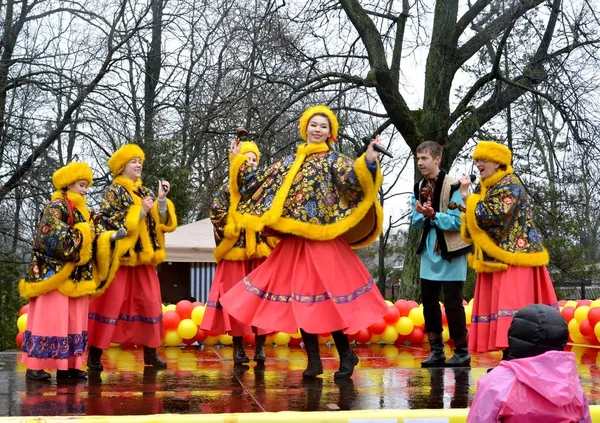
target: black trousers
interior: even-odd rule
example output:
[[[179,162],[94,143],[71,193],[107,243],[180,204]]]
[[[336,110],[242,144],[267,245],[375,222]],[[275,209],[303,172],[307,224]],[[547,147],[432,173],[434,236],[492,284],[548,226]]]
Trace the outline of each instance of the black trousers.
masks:
[[[443,301],[447,318],[450,337],[455,340],[467,335],[466,318],[462,301],[463,301],[462,290],[464,285],[464,281],[436,281],[425,279],[421,279],[421,290],[426,333],[441,333],[443,329],[441,309],[439,302],[440,298],[440,294],[443,288]]]

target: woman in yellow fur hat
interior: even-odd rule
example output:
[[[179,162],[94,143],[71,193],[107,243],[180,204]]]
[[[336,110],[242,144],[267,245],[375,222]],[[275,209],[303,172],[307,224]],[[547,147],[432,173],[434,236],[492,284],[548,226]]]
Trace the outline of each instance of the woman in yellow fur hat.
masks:
[[[233,158],[229,178],[231,197],[240,196],[240,203],[233,213],[233,224],[225,228],[226,237],[238,230],[271,232],[280,236],[281,240],[264,262],[221,298],[221,303],[226,312],[244,323],[276,331],[294,333],[300,328],[308,356],[308,365],[302,376],[312,378],[324,373],[319,353],[318,334],[331,332],[340,356],[340,366],[334,376],[337,380],[351,378],[358,358],[350,346],[347,335],[367,327],[385,315],[387,307],[370,273],[350,247],[368,246],[381,232],[382,213],[377,194],[382,178],[374,145],[378,140],[371,142],[366,153],[355,160],[332,150],[331,144],[337,140],[338,120],[328,107],[321,105],[308,108],[300,118],[300,135],[305,142],[298,147],[296,154],[287,156],[262,173],[247,166],[237,144],[232,145]]]
[[[56,190],[42,212],[33,244],[31,264],[24,279],[19,282],[20,295],[29,301],[28,319],[22,347],[23,352],[22,361],[27,365],[26,378],[36,380],[44,380],[52,377],[43,369],[57,369],[57,378],[86,378],[86,372],[80,370],[88,341],[87,322],[88,296],[96,291],[96,282],[93,277],[92,258],[92,245],[95,238],[95,228],[86,204],[85,194],[93,179],[92,171],[86,163],[73,162],[53,172],[52,181]],[[116,239],[114,231],[106,234]]]
[[[264,348],[266,337],[266,331],[245,324],[232,317],[221,308],[220,297],[264,261],[272,249],[263,233],[259,232],[241,230],[237,232],[235,236],[225,237],[225,228],[228,223],[232,223],[233,216],[229,213],[229,209],[236,210],[239,198],[231,198],[228,184],[224,184],[214,196],[210,210],[210,218],[214,228],[215,245],[214,256],[217,263],[217,267],[206,306],[206,310],[202,322],[201,329],[216,333],[227,333],[233,337],[234,354],[233,359],[235,364],[241,364],[250,362],[243,348],[243,337],[255,333],[255,349],[254,360],[259,363],[264,363],[266,359]],[[251,166],[257,166],[260,160],[260,153],[255,143],[250,141],[243,141],[240,153],[248,159],[247,163]]]
[[[87,363],[89,370],[103,371],[101,360],[102,350],[109,348],[111,342],[120,343],[130,342],[144,347],[144,364],[160,368],[166,367],[165,362],[156,355],[156,347],[160,346],[164,333],[160,285],[155,266],[165,260],[164,234],[177,228],[177,220],[173,203],[166,198],[170,188],[168,181],[159,181],[157,200],[153,192],[142,184],[141,176],[145,155],[141,148],[134,144],[125,144],[110,157],[108,165],[114,177],[113,181],[105,193],[101,205],[99,222],[107,229],[125,228],[128,234],[117,242],[114,253],[106,242],[99,242],[97,248],[99,291],[100,296],[89,303],[89,337],[90,351]]]
[[[489,141],[480,141],[474,150],[473,159],[480,173],[481,182],[479,190],[469,195],[470,177],[461,177],[461,193],[465,199],[466,211],[462,216],[461,233],[465,241],[473,243],[474,251],[468,258],[469,263],[478,274],[476,284],[469,335],[469,350],[482,352],[508,348],[508,329],[516,312],[523,307],[536,303],[546,304],[558,308],[557,299],[546,266],[550,260],[547,250],[543,247],[540,236],[533,222],[533,207],[519,178],[513,173],[511,151],[502,144]]]

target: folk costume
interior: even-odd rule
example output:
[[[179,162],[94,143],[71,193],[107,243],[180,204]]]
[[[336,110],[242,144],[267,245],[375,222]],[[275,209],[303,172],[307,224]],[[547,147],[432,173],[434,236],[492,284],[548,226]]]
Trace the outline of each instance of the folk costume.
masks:
[[[73,162],[54,172],[52,179],[56,191],[42,212],[33,243],[31,264],[25,277],[19,281],[19,294],[29,302],[28,320],[22,347],[22,361],[27,367],[26,378],[39,380],[51,378],[43,369],[58,369],[57,377],[85,377],[85,372],[80,371],[88,341],[87,322],[88,296],[96,291],[96,282],[93,277],[92,258],[92,247],[95,236],[95,229],[84,196],[67,189],[71,185],[82,180],[92,185],[92,171],[86,163]]]
[[[118,343],[130,342],[144,347],[144,362],[159,367],[167,366],[156,354],[156,347],[160,346],[164,333],[160,285],[155,266],[164,261],[166,257],[164,233],[176,230],[177,220],[173,203],[167,199],[163,212],[159,211],[160,201],[155,201],[154,206],[148,214],[143,213],[142,202],[145,196],[156,197],[151,190],[143,186],[141,178],[134,181],[120,174],[125,165],[134,158],[141,158],[142,164],[145,156],[140,147],[134,144],[126,144],[114,153],[108,161],[108,165],[114,177],[113,182],[106,192],[102,201],[99,223],[108,229],[127,228],[127,236],[117,242],[112,253],[107,242],[98,246],[97,262],[100,268],[99,274],[100,282],[99,291],[101,295],[90,302],[89,327],[90,354],[88,358],[88,368],[95,370],[103,370],[100,358],[103,350],[109,348],[111,342]]]
[[[256,332],[254,361],[264,362],[266,358],[264,348],[267,332],[245,324],[232,317],[224,311],[220,303],[220,298],[235,285],[265,260],[271,252],[273,243],[263,233],[243,229],[235,231],[237,236],[225,237],[225,228],[228,223],[234,225],[229,210],[236,210],[239,202],[239,196],[232,201],[229,190],[229,184],[224,184],[213,198],[210,211],[210,218],[213,225],[216,248],[214,254],[217,267],[206,306],[206,310],[200,328],[217,334],[228,333],[233,337],[234,353],[234,364],[248,363],[249,359],[246,354],[243,347],[243,337]],[[251,151],[260,160],[260,153],[255,143],[247,141],[241,143],[241,155]]]
[[[232,198],[240,197],[240,205],[232,215],[235,226],[228,224],[224,231],[227,236],[240,228],[253,231],[270,231],[280,234],[281,240],[266,261],[221,298],[221,304],[230,315],[247,324],[293,334],[300,327],[309,358],[309,365],[303,376],[312,378],[323,372],[319,354],[317,334],[331,332],[340,355],[340,368],[335,377],[350,377],[358,359],[349,346],[347,334],[363,329],[384,316],[387,308],[374,280],[351,247],[365,246],[374,241],[381,231],[382,210],[376,196],[382,180],[379,164],[375,163],[369,169],[365,154],[354,160],[332,150],[327,142],[300,144],[295,155],[286,156],[264,172],[248,168],[244,155],[237,155],[232,161],[229,181]],[[331,138],[337,137],[338,123],[332,111],[325,106],[316,106],[305,111],[300,120],[300,134],[306,141],[308,121],[316,114],[328,116]]]
[[[508,148],[496,142],[480,141],[475,148],[473,159],[492,161],[503,166],[487,179],[481,181],[480,191],[466,197],[466,212],[462,216],[461,234],[465,242],[473,242],[474,252],[468,256],[469,263],[478,274],[476,284],[469,338],[469,350],[483,352],[508,348],[508,329],[516,312],[523,307],[532,304],[545,304],[558,308],[556,296],[546,267],[549,257],[533,221],[533,211],[525,190],[511,166],[512,154]]]
[[[467,272],[467,261],[466,256],[473,248],[461,239],[460,229],[462,212],[457,208],[450,210],[448,204],[464,205],[460,192],[460,183],[454,178],[446,174],[444,170],[440,170],[436,178],[432,180],[425,179],[415,184],[412,200],[412,210],[411,223],[413,227],[423,230],[417,252],[420,256],[420,275],[425,323],[425,331],[429,336],[431,352],[427,359],[420,364],[424,367],[446,366],[451,367],[462,367],[469,366],[471,357],[468,352],[467,331],[462,292]],[[452,358],[446,362],[442,332],[442,316],[439,300],[442,289],[444,294],[444,304],[451,338],[454,340],[455,350]],[[429,200],[435,212],[434,218],[428,218],[417,212],[415,204],[417,199],[424,205]]]

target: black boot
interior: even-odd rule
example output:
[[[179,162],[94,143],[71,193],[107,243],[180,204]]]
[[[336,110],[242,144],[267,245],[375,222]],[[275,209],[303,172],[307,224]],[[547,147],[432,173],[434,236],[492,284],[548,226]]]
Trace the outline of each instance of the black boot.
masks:
[[[248,363],[250,360],[246,354],[243,345],[243,336],[234,336],[233,339],[234,354],[233,357],[234,365],[238,365]]]
[[[87,378],[87,372],[78,369],[72,368],[67,369],[69,370],[57,370],[56,378],[59,379],[83,379]]]
[[[470,367],[471,357],[468,351],[468,345],[467,341],[466,336],[462,336],[454,340],[455,344],[454,355],[445,363],[445,367]]]
[[[30,380],[40,381],[45,380],[47,380],[51,378],[50,374],[43,370],[33,370],[27,369],[26,372],[26,378]]]
[[[307,333],[301,329],[302,336],[306,351],[307,351],[308,361],[307,367],[303,373],[303,378],[313,378],[323,373],[323,367],[322,362],[320,356],[318,340],[318,334],[313,334]]]
[[[150,365],[156,368],[166,368],[167,366],[166,362],[160,358],[156,352],[156,348],[151,348],[144,345],[144,365]]]
[[[339,370],[334,375],[334,380],[343,379],[348,379],[352,376],[354,368],[360,361],[349,344],[348,336],[341,331],[335,331],[331,333],[340,357],[340,361]]]
[[[444,351],[444,346],[441,333],[429,333],[429,340],[431,351],[427,359],[421,363],[421,367],[439,367],[444,365],[446,358]]]
[[[266,335],[256,335],[255,338],[255,346],[254,361],[258,363],[263,363],[266,361],[265,348]]]
[[[102,349],[90,345],[88,354],[87,363],[88,369],[92,371],[103,371],[103,366],[101,360],[102,353]]]

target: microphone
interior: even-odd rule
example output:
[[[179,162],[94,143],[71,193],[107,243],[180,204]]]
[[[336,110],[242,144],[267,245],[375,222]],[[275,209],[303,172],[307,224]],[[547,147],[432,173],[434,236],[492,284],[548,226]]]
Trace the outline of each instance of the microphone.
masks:
[[[374,147],[375,150],[393,159],[393,155],[386,149],[379,144],[375,144]],[[371,142],[373,139],[369,137],[362,137],[362,142],[368,147]]]
[[[473,183],[476,181],[476,175],[472,174],[469,176],[472,184]]]

